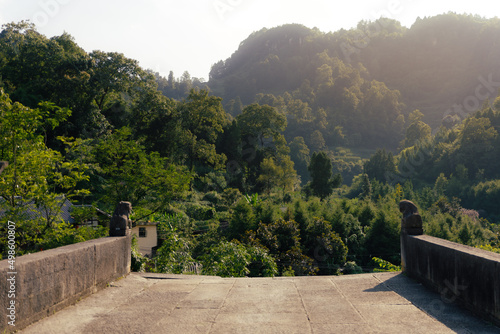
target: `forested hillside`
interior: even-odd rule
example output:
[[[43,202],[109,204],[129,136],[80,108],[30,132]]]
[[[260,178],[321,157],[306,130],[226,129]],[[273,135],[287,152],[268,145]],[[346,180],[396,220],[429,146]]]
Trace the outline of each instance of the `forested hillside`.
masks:
[[[133,221],[157,221],[162,244],[153,260],[144,259],[134,252],[135,268],[180,273],[202,265],[204,273],[227,276],[258,276],[354,273],[379,267],[389,269],[400,263],[398,202],[404,198],[414,201],[423,216],[425,233],[494,251],[499,248],[500,148],[500,71],[499,20],[451,14],[419,20],[409,29],[390,19],[359,23],[358,29],[327,33],[297,25],[263,29],[249,36],[231,57],[214,65],[207,84],[189,75],[163,77],[140,67],[137,61],[115,52],[83,50],[69,34],[49,38],[37,32],[35,25],[25,22],[4,25],[0,34],[0,159],[10,163],[0,176],[0,245],[6,245],[7,220],[15,221],[19,255],[103,235],[105,229],[79,229],[61,220],[64,198],[111,213],[120,200],[133,202]],[[77,223],[95,215],[91,208],[72,212]],[[27,209],[36,207],[46,214],[29,220]]]
[[[458,121],[451,116],[458,115],[461,120],[480,107],[485,99],[494,100],[500,85],[500,48],[499,44],[500,20],[453,14],[449,14],[417,20],[411,28],[402,27],[399,22],[383,18],[373,22],[360,22],[356,29],[327,33],[297,25],[287,25],[270,29],[262,29],[248,37],[231,57],[214,65],[211,70],[209,86],[217,95],[223,97],[230,113],[239,113],[239,101],[247,104],[259,99],[258,94],[272,94],[277,98],[284,98],[288,117],[296,122],[300,128],[312,121],[314,129],[320,130],[329,146],[338,145],[339,138],[331,135],[336,127],[342,127],[345,143],[352,146],[397,148],[411,111],[418,109],[424,114],[423,121],[437,130],[447,115],[446,124]],[[301,133],[289,128],[290,138]]]

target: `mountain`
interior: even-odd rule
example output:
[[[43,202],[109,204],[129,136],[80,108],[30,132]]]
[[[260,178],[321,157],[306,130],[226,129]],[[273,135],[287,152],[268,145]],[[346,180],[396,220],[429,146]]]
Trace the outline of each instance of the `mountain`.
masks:
[[[409,113],[418,108],[424,115],[423,120],[434,129],[439,128],[447,115],[455,115],[455,121],[480,108],[485,100],[492,100],[496,97],[500,83],[500,18],[486,19],[477,16],[448,13],[438,16],[419,19],[409,28],[403,27],[398,21],[382,18],[374,22],[361,21],[355,29],[326,33],[300,25],[293,24],[257,31],[250,35],[229,58],[213,65],[208,85],[214,94],[223,97],[227,110],[236,115],[240,109],[234,107],[236,101],[246,105],[256,101],[262,102],[262,95],[272,95],[290,119],[297,119],[297,115],[289,115],[289,100],[304,102],[311,109],[309,117],[313,122],[327,124],[323,129],[315,123],[314,128],[319,129],[327,142],[334,129],[342,129],[347,144],[358,145],[396,147],[403,136]],[[325,119],[321,120],[319,114],[325,112]]]

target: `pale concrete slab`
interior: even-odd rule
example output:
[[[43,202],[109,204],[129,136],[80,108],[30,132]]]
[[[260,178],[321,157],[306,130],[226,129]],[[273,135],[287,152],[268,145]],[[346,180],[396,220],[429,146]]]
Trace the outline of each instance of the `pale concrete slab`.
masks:
[[[429,291],[400,273],[382,273],[345,276],[268,278],[220,278],[216,277],[149,274],[132,273],[125,278],[112,283],[109,287],[25,329],[20,333],[108,333],[205,333],[209,334],[220,333],[296,333],[300,334],[349,333],[500,333],[500,329],[479,319],[440,296]]]

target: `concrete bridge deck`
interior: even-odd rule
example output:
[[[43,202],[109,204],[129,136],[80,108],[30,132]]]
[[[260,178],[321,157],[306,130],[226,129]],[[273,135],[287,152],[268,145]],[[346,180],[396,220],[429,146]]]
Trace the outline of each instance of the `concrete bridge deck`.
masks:
[[[344,334],[353,333],[500,333],[500,329],[473,316],[450,301],[445,291],[440,295],[432,292],[400,273],[379,273],[331,277],[247,278],[223,278],[203,276],[162,275],[133,273],[113,283],[105,289],[83,300],[24,329],[21,333],[107,333],[172,333],[176,334],[205,333],[301,333],[340,333]]]

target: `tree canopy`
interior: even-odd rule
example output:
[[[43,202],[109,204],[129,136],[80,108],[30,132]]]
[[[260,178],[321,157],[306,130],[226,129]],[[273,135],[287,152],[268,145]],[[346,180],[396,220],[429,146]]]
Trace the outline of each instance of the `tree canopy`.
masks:
[[[133,255],[141,268],[179,273],[197,271],[202,263],[206,273],[237,276],[310,275],[369,271],[376,263],[399,262],[399,200],[406,198],[419,204],[427,234],[493,250],[498,248],[500,175],[496,162],[500,159],[500,97],[494,99],[500,86],[499,53],[496,42],[500,29],[499,20],[451,13],[418,20],[411,28],[404,28],[399,22],[384,18],[371,22],[361,21],[356,28],[327,33],[294,24],[257,31],[244,40],[232,56],[213,65],[208,83],[185,72],[177,79],[171,71],[167,77],[140,67],[138,61],[116,52],[83,50],[69,33],[47,38],[28,22],[5,24],[0,33],[0,160],[10,162],[0,176],[0,232],[5,231],[8,219],[21,222],[15,234],[21,252],[30,252],[103,235],[104,227],[81,229],[61,220],[64,203],[95,207],[110,214],[120,200],[133,202],[133,221],[157,221],[161,241],[156,258],[152,261]],[[91,213],[76,210],[72,213],[74,220],[86,220]],[[6,233],[0,233],[0,247],[4,244]],[[34,218],[26,214],[33,211],[42,213]]]

